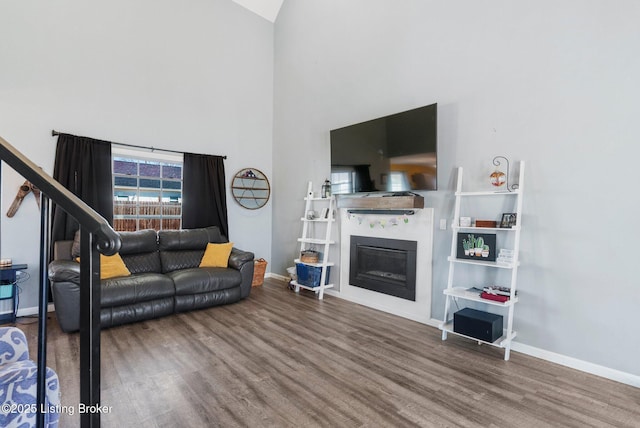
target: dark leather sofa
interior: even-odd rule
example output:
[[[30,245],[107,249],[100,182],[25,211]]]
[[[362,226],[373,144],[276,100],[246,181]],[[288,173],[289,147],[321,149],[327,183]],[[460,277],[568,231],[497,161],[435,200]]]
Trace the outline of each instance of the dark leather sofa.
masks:
[[[236,302],[248,296],[251,290],[254,266],[254,254],[234,247],[229,258],[228,267],[198,267],[208,243],[223,243],[228,242],[217,227],[163,231],[147,230],[120,233],[122,243],[119,253],[132,275],[101,280],[101,327],[106,328],[118,325],[156,318],[171,314]],[[54,259],[49,265],[48,273],[51,284],[56,315],[61,329],[66,332],[79,331],[80,264],[74,260],[79,254],[78,240],[74,241],[59,241],[54,244]]]

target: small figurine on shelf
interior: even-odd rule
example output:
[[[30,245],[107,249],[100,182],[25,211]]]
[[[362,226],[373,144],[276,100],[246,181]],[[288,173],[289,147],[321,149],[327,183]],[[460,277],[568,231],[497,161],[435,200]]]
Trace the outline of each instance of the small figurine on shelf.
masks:
[[[490,174],[490,181],[493,186],[499,187],[506,184],[506,190],[510,192],[519,188],[518,184],[514,184],[509,187],[509,161],[506,157],[502,156],[497,156],[493,158],[493,163],[496,167],[495,171]],[[506,173],[500,171],[497,167],[501,165],[501,163],[499,159],[503,159],[506,163]]]
[[[322,199],[323,198],[329,198],[331,195],[331,182],[327,179],[326,179],[323,184],[321,190]]]
[[[495,170],[490,176],[490,180],[492,185],[497,187],[501,186],[505,183],[506,179],[506,175],[502,172],[498,170]]]

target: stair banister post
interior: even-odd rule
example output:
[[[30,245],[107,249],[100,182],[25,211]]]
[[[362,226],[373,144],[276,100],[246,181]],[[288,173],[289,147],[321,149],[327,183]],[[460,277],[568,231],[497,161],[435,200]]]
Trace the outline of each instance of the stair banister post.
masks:
[[[37,362],[37,428],[45,428],[45,410],[46,386],[46,355],[47,333],[47,326],[49,287],[47,268],[49,259],[50,237],[50,233],[49,220],[50,222],[49,198],[45,195],[41,193],[40,210],[41,223],[40,242],[39,311]]]
[[[85,406],[85,410],[90,409],[97,409],[100,405],[100,299],[101,295],[100,284],[100,260],[93,234],[81,227],[81,239],[80,272],[81,276],[80,299],[80,402]],[[86,411],[81,414],[81,428],[100,427],[100,411]]]

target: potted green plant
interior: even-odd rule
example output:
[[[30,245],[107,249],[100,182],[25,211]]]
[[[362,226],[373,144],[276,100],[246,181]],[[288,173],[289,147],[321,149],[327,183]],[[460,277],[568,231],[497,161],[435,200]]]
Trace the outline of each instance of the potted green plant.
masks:
[[[482,251],[485,244],[484,245],[484,240],[482,237],[478,237],[476,241],[475,242],[474,251],[475,249],[475,254],[476,256],[480,256],[482,255]]]
[[[483,258],[487,258],[489,255],[490,250],[489,246],[485,244],[482,249],[482,253],[481,254]]]

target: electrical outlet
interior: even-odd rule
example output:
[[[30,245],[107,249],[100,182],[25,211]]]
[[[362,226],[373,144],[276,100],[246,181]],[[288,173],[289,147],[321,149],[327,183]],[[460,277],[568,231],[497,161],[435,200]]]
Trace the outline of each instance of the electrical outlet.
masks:
[[[445,219],[440,219],[440,230],[446,230],[447,228],[447,220]]]

